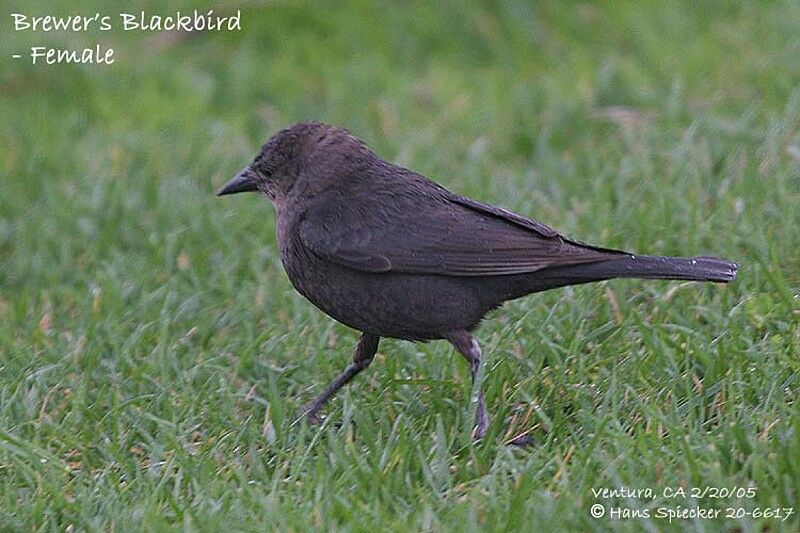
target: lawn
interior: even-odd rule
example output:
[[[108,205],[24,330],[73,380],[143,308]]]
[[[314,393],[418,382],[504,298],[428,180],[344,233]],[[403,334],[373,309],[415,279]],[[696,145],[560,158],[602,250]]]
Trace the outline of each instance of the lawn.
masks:
[[[174,14],[164,3],[30,2],[11,0],[2,14],[0,96],[0,529],[7,531],[107,530],[468,531],[620,530],[795,531],[800,527],[800,47],[800,3],[772,2],[529,2],[178,2],[183,10],[241,11],[243,31],[193,34],[13,31],[10,13],[69,15],[137,11]],[[382,342],[376,362],[328,405],[322,427],[292,425],[294,414],[347,365],[359,334],[331,320],[293,291],[279,261],[272,206],[256,195],[216,198],[213,192],[252,158],[263,141],[282,127],[307,118],[346,126],[385,158],[428,175],[450,189],[534,217],[579,240],[651,254],[716,255],[740,262],[739,277],[730,285],[624,280],[556,290],[509,303],[491,314],[477,332],[486,358],[484,382],[492,424],[483,442],[470,443],[469,368],[447,343]],[[98,43],[115,49],[114,65],[30,65],[30,46],[91,47]],[[663,518],[656,511],[679,508],[721,510],[719,518]],[[536,443],[525,450],[506,446],[508,431],[529,431]]]

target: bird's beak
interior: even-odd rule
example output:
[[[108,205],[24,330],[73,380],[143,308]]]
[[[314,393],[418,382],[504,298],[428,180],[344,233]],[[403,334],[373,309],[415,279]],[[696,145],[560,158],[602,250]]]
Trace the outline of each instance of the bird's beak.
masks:
[[[217,192],[217,196],[221,196],[230,194],[255,191],[259,190],[258,185],[253,172],[249,166],[248,166],[226,184]]]

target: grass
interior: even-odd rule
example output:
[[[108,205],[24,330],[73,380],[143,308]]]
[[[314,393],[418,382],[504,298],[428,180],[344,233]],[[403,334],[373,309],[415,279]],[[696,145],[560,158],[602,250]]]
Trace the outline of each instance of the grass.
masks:
[[[60,34],[2,33],[0,43],[8,55],[34,45],[115,47],[114,66],[37,66],[5,57],[0,78],[0,408],[0,527],[4,530],[423,530],[427,531],[620,530],[792,531],[800,527],[800,416],[797,404],[800,369],[800,45],[800,9],[794,2],[617,2],[609,4],[498,2],[481,4],[246,2],[241,34],[205,34],[170,42],[157,34],[122,32]],[[384,156],[438,180],[450,189],[533,216],[581,240],[653,254],[714,254],[741,262],[739,278],[731,286],[625,281],[562,289],[512,302],[491,315],[478,332],[486,355],[485,388],[493,421],[485,441],[470,445],[467,367],[446,343],[383,342],[375,364],[330,404],[322,428],[290,427],[293,414],[347,364],[358,334],[328,319],[292,290],[279,262],[271,208],[258,196],[216,199],[212,192],[252,158],[259,144],[278,129],[305,118],[347,126]],[[758,509],[796,507],[788,521],[752,517],[666,521],[653,515],[660,506]],[[52,2],[45,8],[13,0],[7,13],[60,14],[131,11],[99,2]],[[755,497],[667,498],[665,487],[755,487]],[[595,504],[651,512],[650,518],[592,519],[588,511]],[[537,444],[525,451],[502,446],[508,420],[516,431],[530,430]],[[592,488],[653,488],[654,497],[595,497]],[[181,2],[181,8],[234,10],[242,5]],[[145,1],[139,9],[168,14],[160,4]]]

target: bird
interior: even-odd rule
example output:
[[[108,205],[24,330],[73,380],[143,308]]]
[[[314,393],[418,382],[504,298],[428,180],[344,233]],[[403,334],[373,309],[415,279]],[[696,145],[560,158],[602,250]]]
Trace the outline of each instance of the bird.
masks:
[[[705,281],[727,283],[736,277],[738,266],[734,261],[712,257],[671,257],[640,255],[576,241],[531,218],[453,192],[418,173],[384,160],[346,129],[317,122],[299,122],[272,135],[251,162],[216,193],[220,196],[246,192],[260,193],[270,200],[276,212],[276,230],[281,262],[293,287],[316,307],[339,322],[361,332],[351,363],[311,402],[301,408],[299,418],[318,424],[323,406],[338,390],[371,365],[382,337],[423,342],[446,339],[467,362],[475,389],[484,356],[474,334],[486,314],[512,299],[560,287],[617,278]],[[490,423],[482,389],[472,397],[474,416],[472,439],[482,440]],[[529,439],[522,434],[516,444],[529,444]]]

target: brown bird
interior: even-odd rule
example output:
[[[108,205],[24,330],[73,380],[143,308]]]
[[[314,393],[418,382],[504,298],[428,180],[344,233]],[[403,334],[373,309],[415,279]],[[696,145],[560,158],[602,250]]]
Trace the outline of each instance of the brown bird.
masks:
[[[299,123],[272,136],[254,160],[218,192],[219,196],[249,191],[261,192],[273,202],[277,216],[277,237],[282,263],[294,288],[328,315],[362,333],[351,364],[302,412],[314,423],[322,406],[345,384],[370,365],[382,336],[417,341],[447,339],[469,363],[474,387],[481,366],[481,350],[472,333],[485,315],[506,301],[553,288],[615,278],[637,278],[729,282],[736,276],[737,264],[723,259],[644,256],[589,245],[567,238],[539,221],[450,192],[422,175],[383,160],[347,130],[318,123]],[[484,435],[488,423],[483,392],[478,393],[473,436],[478,439]]]

